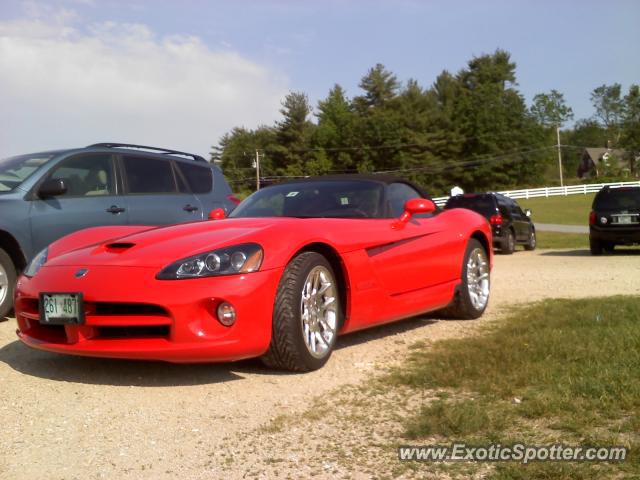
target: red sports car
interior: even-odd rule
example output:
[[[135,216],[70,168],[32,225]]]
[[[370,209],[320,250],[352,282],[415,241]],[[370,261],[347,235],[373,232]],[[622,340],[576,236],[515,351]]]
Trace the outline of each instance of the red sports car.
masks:
[[[400,179],[377,176],[350,175],[338,177],[318,177],[270,186],[250,195],[226,220],[219,210],[212,212],[211,221],[180,224],[167,227],[131,226],[93,228],[74,233],[50,245],[33,260],[18,280],[15,305],[20,339],[29,346],[54,352],[88,356],[190,362],[230,361],[260,356],[267,365],[297,371],[318,369],[328,360],[339,334],[446,308],[452,316],[475,319],[483,313],[489,300],[492,238],[489,225],[483,217],[465,208],[440,211],[419,187]]]

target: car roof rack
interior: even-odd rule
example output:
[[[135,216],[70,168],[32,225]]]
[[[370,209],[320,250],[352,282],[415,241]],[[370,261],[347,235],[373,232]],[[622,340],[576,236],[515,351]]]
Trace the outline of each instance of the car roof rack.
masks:
[[[180,155],[190,157],[194,160],[203,162],[207,163],[203,157],[198,155],[180,151],[148,146],[132,144],[120,143],[98,143],[87,146],[87,148],[94,148],[92,147],[101,148],[126,148],[144,150],[148,150],[158,152],[162,154],[171,155]]]

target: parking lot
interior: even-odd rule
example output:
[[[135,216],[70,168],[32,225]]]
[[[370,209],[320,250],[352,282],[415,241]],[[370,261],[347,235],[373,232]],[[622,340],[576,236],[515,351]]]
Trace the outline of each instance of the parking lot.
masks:
[[[324,395],[343,385],[356,383],[404,357],[410,345],[417,341],[430,342],[476,332],[495,320],[512,305],[554,297],[573,298],[640,293],[640,251],[620,251],[613,255],[592,258],[586,250],[546,250],[495,257],[491,300],[487,314],[478,321],[440,321],[434,318],[414,319],[342,337],[328,365],[318,371],[305,374],[289,374],[267,370],[257,361],[215,365],[180,365],[67,357],[28,349],[16,340],[14,319],[0,323],[0,379],[3,387],[0,399],[0,418],[3,432],[0,438],[0,477],[13,479],[174,478],[216,478],[222,474],[212,454],[221,449],[233,451],[236,435],[255,437],[256,456],[273,452],[260,453],[262,431],[258,428],[279,414],[304,410],[315,397]]]

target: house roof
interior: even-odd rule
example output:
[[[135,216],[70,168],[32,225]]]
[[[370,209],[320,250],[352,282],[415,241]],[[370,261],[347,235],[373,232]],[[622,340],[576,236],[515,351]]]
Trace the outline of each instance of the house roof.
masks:
[[[594,163],[602,158],[605,153],[609,153],[619,159],[622,159],[626,153],[625,150],[619,149],[597,148],[585,148],[583,156],[585,153]]]

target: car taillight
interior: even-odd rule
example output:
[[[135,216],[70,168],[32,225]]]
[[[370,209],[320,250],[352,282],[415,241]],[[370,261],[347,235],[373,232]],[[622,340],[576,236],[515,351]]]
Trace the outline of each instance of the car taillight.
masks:
[[[595,211],[591,211],[589,217],[589,225],[595,225],[597,220],[597,216]]]
[[[501,214],[495,214],[490,217],[489,222],[492,225],[502,225],[503,221],[503,218]]]
[[[240,204],[241,202],[242,201],[233,195],[228,195],[227,198],[236,205]]]

